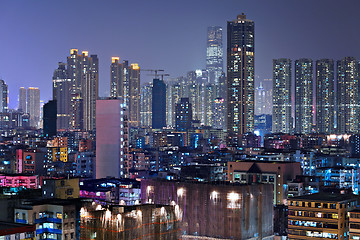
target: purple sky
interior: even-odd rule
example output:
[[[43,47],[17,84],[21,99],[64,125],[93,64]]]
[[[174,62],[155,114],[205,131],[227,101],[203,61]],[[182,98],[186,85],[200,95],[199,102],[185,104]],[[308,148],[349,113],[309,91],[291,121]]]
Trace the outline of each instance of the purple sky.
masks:
[[[237,14],[244,13],[255,22],[256,75],[261,79],[272,77],[272,59],[282,57],[296,59],[301,57],[338,59],[347,56],[359,57],[360,53],[359,41],[360,37],[359,25],[360,21],[360,0],[303,0],[299,1],[277,0],[188,0],[175,1],[163,0],[114,1],[84,0],[63,0],[59,1],[37,0],[18,0],[14,1],[0,1],[0,77],[8,83],[10,92],[10,107],[15,108],[18,103],[18,87],[40,86],[42,100],[50,100],[52,93],[52,75],[58,61],[65,61],[71,48],[77,48],[81,51],[88,50],[90,54],[98,54],[100,62],[100,96],[108,95],[111,56],[119,56],[132,62],[138,62],[142,68],[150,69],[155,68],[165,69],[173,78],[194,69],[205,67],[206,30],[209,25],[222,25],[226,36],[226,21],[235,19]],[[141,81],[147,81],[152,78],[143,73]],[[226,43],[224,38],[224,48]]]

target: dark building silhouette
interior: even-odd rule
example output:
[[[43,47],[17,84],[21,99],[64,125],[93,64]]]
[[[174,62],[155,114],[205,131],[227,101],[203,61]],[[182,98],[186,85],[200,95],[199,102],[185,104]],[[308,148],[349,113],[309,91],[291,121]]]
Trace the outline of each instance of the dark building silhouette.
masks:
[[[163,80],[157,79],[153,79],[152,98],[152,128],[155,129],[160,129],[164,127],[166,127],[166,86]]]
[[[176,104],[175,115],[176,113],[176,130],[179,131],[185,131],[191,128],[192,114],[192,106],[190,102],[189,103],[189,98],[181,98],[180,102]]]
[[[43,130],[44,136],[53,136],[57,134],[57,102],[56,100],[52,100],[50,101],[44,105],[43,110]]]

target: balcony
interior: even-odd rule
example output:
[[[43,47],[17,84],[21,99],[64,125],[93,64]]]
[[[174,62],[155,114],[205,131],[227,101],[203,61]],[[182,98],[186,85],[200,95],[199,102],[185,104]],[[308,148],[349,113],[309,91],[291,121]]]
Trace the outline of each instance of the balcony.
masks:
[[[47,217],[43,218],[35,219],[35,223],[38,224],[47,222],[50,223],[62,223],[62,219],[56,218],[52,218]]]
[[[40,229],[36,229],[36,234],[50,233],[57,234],[62,234],[62,230],[60,229],[44,228]]]

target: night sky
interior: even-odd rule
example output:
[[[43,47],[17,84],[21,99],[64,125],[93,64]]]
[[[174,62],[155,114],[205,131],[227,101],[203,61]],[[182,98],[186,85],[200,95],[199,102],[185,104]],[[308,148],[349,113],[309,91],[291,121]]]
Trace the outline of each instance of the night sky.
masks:
[[[64,0],[58,1],[36,0],[0,0],[0,76],[9,84],[10,96],[10,108],[17,108],[18,88],[22,86],[27,87],[40,87],[41,99],[46,101],[52,98],[52,75],[59,61],[65,61],[71,49],[88,50],[90,54],[97,54],[100,61],[100,96],[107,96],[109,92],[110,66],[112,56],[119,56],[121,60],[139,63],[141,68],[152,69],[150,68],[163,69],[173,77],[184,75],[188,71],[205,67],[206,43],[206,32],[208,25],[221,25],[224,30],[224,45],[226,49],[226,21],[235,19],[238,14],[244,12],[248,18],[255,21],[255,54],[257,79],[272,78],[272,58],[288,57],[294,60],[302,57],[339,59],[345,56],[360,57],[360,0],[299,0],[295,1],[259,0],[183,0],[179,1],[165,0],[112,1],[86,0]],[[152,78],[145,71],[142,75],[142,82],[148,81]]]

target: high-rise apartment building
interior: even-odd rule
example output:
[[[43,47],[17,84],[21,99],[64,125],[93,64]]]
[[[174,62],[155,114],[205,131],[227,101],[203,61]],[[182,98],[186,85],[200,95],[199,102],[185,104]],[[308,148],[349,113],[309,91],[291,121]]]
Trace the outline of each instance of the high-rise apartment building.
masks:
[[[359,63],[355,58],[351,57],[347,57],[337,62],[337,132],[341,134],[350,133],[359,133],[359,118],[360,114],[359,95],[359,79],[360,75],[359,70]]]
[[[57,123],[56,125],[58,130],[61,129],[69,129],[71,120],[71,90],[72,86],[71,79],[67,77],[66,64],[59,62],[58,69],[55,70],[53,76],[53,100],[56,100],[57,116]]]
[[[224,129],[225,127],[225,111],[226,113],[225,104],[225,99],[223,98],[217,98],[213,100],[213,124],[212,126],[217,129]]]
[[[146,84],[141,87],[140,102],[140,125],[143,127],[150,127],[152,124],[152,83],[147,83],[149,84]]]
[[[333,134],[335,130],[334,128],[335,114],[335,105],[334,72],[334,61],[331,59],[322,59],[316,61],[316,131],[319,133]]]
[[[210,26],[207,30],[207,43],[206,66],[206,70],[208,71],[209,75],[209,81],[212,83],[216,83],[214,84],[219,85],[219,77],[221,76],[223,69],[223,53],[222,32],[222,28],[218,26]]]
[[[19,90],[19,100],[18,111],[21,111],[25,113],[27,112],[26,105],[26,89],[23,87],[22,86]]]
[[[129,121],[131,126],[139,127],[140,123],[140,66],[136,63],[129,65],[128,61],[119,62],[119,57],[112,57],[112,63],[110,66],[110,97],[115,98],[121,97],[120,98],[124,99],[124,102],[128,108],[129,114]]]
[[[189,98],[181,98],[180,102],[177,103],[175,112],[176,114],[176,122],[175,127],[177,131],[186,131],[190,129],[191,128],[192,118],[192,108]]]
[[[34,87],[29,87],[27,91],[27,110],[30,116],[30,126],[32,127],[39,128],[40,120],[40,91],[38,88]]]
[[[115,178],[128,177],[127,169],[130,167],[127,161],[127,156],[129,149],[128,113],[122,99],[101,99],[97,101],[97,106],[96,116],[97,120],[96,125],[97,134],[96,145],[96,178],[115,177]]]
[[[88,131],[95,129],[96,101],[98,97],[98,86],[99,76],[98,69],[99,61],[96,55],[88,55],[88,51],[84,51],[80,54],[78,53],[78,49],[71,49],[70,54],[71,54],[67,59],[67,76],[71,81],[71,117],[70,124],[72,129],[82,129]]]
[[[5,82],[4,80],[0,80],[0,112],[7,112],[8,110],[8,86]]]
[[[313,128],[313,61],[310,59],[300,59],[295,61],[295,132],[305,134],[311,133]]]
[[[152,128],[155,129],[161,129],[166,126],[166,86],[163,80],[157,79],[153,79],[152,96]]]
[[[128,105],[129,113],[129,124],[134,127],[139,127],[140,125],[140,68],[138,64],[134,63],[130,65],[129,70],[129,107]]]
[[[254,22],[246,18],[246,15],[240,14],[235,21],[229,21],[227,24],[227,129],[230,143],[238,144],[240,135],[254,130],[254,73],[254,55],[255,51],[254,30]]]
[[[291,59],[274,59],[273,62],[273,113],[272,118],[273,122],[272,127],[272,131],[275,133],[290,133],[292,130],[291,104],[291,81],[292,77],[291,66]]]
[[[204,125],[209,126],[213,126],[214,120],[214,110],[213,105],[215,97],[216,99],[215,84],[209,84],[205,86],[204,87],[204,101],[202,105],[204,106],[203,114],[204,116]]]

